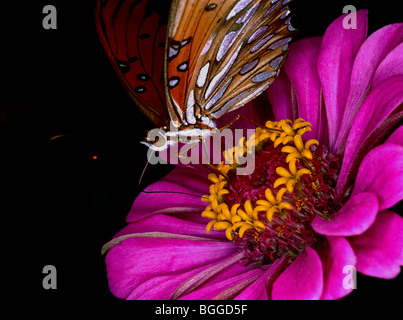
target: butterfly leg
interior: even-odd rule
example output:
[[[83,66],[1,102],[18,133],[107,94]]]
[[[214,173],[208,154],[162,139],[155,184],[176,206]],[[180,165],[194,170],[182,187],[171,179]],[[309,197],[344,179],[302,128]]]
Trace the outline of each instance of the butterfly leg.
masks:
[[[221,131],[227,128],[232,126],[233,122],[234,123],[240,119],[244,119],[257,127],[261,127],[262,125],[240,114],[239,114],[233,118],[229,123],[226,123],[221,119],[219,120],[225,123],[225,125],[221,128],[219,130]]]

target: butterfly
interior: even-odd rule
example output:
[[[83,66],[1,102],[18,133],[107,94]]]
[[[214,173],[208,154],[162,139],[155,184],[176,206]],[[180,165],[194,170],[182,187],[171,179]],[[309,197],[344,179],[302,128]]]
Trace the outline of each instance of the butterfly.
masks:
[[[287,57],[289,44],[296,32],[290,23],[289,0],[173,0],[170,5],[169,16],[165,18],[161,4],[150,0],[97,0],[95,19],[98,35],[110,61],[119,78],[129,94],[139,108],[158,127],[158,139],[144,143],[156,150],[164,150],[177,139],[186,139],[190,136],[200,138],[207,136],[217,127],[216,120],[225,114],[242,106],[264,91],[274,81]]]

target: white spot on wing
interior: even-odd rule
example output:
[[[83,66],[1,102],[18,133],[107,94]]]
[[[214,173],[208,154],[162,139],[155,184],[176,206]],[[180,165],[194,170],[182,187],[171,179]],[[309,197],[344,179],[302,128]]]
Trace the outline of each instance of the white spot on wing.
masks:
[[[190,94],[189,92],[189,97],[187,103],[186,114],[186,118],[188,122],[188,123],[193,124],[197,123],[196,122],[195,114],[194,109],[195,102],[194,95],[194,90],[191,90]]]
[[[242,24],[240,23],[247,24],[252,17],[254,13],[255,13],[257,9],[257,5],[254,5],[254,6],[248,9],[235,23]]]
[[[241,48],[243,44],[242,42],[236,51],[231,57],[228,62],[220,72],[211,80],[209,85],[205,93],[205,100],[207,100],[212,92],[214,91],[217,86],[225,76],[235,61]]]
[[[267,31],[268,27],[268,26],[264,25],[266,26],[263,26],[257,29],[248,40],[248,43],[250,43],[256,40],[257,39],[263,34]]]
[[[238,34],[240,33],[241,29],[239,30],[230,32],[227,34],[225,36],[221,44],[217,53],[216,60],[218,61],[222,60],[221,59],[230,48],[234,42]]]
[[[168,55],[170,59],[172,57],[176,55],[177,55],[178,51],[178,49],[175,49],[171,47],[170,46],[169,51]]]
[[[242,27],[235,31],[230,32],[224,36],[224,38],[221,44],[217,53],[216,60],[220,61],[225,54],[226,54],[233,44],[238,36],[242,31],[252,17],[254,13],[255,13],[257,9],[257,5],[256,5],[248,9],[243,16],[239,18],[236,22],[240,24],[243,23]]]
[[[201,55],[203,55],[208,52],[215,37],[214,35],[212,36],[211,36],[209,40],[208,40],[203,48],[202,53],[201,51]]]
[[[284,19],[286,17],[290,14],[290,10],[287,9],[280,17],[280,19]]]
[[[169,85],[171,88],[176,86],[179,82],[179,79],[175,78],[170,80],[169,81]]]
[[[283,59],[283,56],[280,56],[270,62],[270,66],[274,68],[275,69],[277,69],[278,68],[280,64]]]
[[[291,37],[287,37],[287,38],[282,39],[275,42],[267,49],[274,50],[288,43],[291,39]]]
[[[198,87],[203,87],[205,84],[207,77],[209,69],[210,63],[211,62],[207,62],[200,70],[200,72],[197,79],[196,83]]]
[[[255,83],[261,82],[266,80],[270,78],[276,74],[276,72],[272,71],[266,71],[268,72],[263,72],[255,75],[255,76],[252,77],[251,81]]]
[[[228,20],[235,16],[235,15],[246,7],[252,0],[240,0],[232,9],[226,18],[226,20]]]
[[[239,75],[243,75],[252,70],[258,63],[260,59],[258,58],[245,64],[242,68],[239,73],[241,74]]]
[[[245,98],[249,96],[249,94],[254,90],[249,89],[239,94],[225,103],[223,107],[218,110],[217,112],[211,114],[216,118],[219,118],[225,114],[228,110],[236,104],[240,102]]]
[[[265,37],[256,44],[250,51],[252,53],[256,52],[258,50],[274,36],[274,34],[269,34],[269,35]]]
[[[208,102],[205,106],[205,109],[208,110],[220,99],[225,92],[230,83],[231,83],[232,79],[231,77],[219,90],[216,94],[213,95],[213,96]]]
[[[278,2],[278,3],[270,7],[270,8],[265,14],[263,17],[265,18],[266,17],[274,11],[280,4],[280,2]],[[272,0],[272,3],[275,3],[276,1],[273,2]]]

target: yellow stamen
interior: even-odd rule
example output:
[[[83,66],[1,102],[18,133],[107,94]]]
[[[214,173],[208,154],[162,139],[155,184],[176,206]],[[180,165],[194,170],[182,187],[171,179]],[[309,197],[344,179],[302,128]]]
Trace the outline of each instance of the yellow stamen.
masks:
[[[292,175],[288,170],[282,167],[278,167],[277,169],[276,167],[276,172],[281,176],[286,178],[290,178]]]
[[[276,203],[276,199],[274,198],[273,194],[269,188],[267,190],[266,188],[265,195],[266,197],[269,202],[273,205]]]
[[[208,179],[215,184],[215,183],[219,182],[219,179],[216,174],[212,173],[208,175]]]
[[[227,238],[232,241],[233,240],[234,240],[232,227],[230,227],[226,229],[225,233]]]
[[[207,224],[206,229],[207,233],[209,234],[212,227],[217,221],[218,220],[213,220],[211,221]]]
[[[239,237],[242,238],[246,230],[251,229],[249,228],[253,228],[253,226],[246,224],[242,226],[239,230]]]
[[[211,211],[203,211],[202,213],[202,217],[206,218],[213,219],[213,220],[217,218],[217,214],[215,212]]]
[[[234,204],[231,208],[231,216],[235,216],[240,205],[241,204]]]
[[[205,228],[208,234],[212,228],[216,230],[225,230],[226,237],[233,242],[236,237],[242,238],[249,229],[253,229],[254,233],[247,234],[260,240],[260,233],[266,229],[268,222],[272,221],[274,214],[283,219],[288,210],[294,210],[301,211],[305,203],[304,199],[293,200],[294,207],[290,201],[293,197],[284,197],[286,192],[293,193],[300,182],[302,177],[307,174],[311,175],[314,168],[309,160],[313,159],[313,154],[310,148],[313,144],[319,145],[318,141],[314,139],[303,142],[302,135],[306,132],[311,130],[311,124],[300,118],[293,121],[287,119],[279,121],[267,121],[264,127],[258,127],[250,138],[242,137],[234,147],[228,149],[223,152],[225,161],[221,162],[217,167],[217,173],[208,174],[208,178],[211,183],[209,190],[209,195],[202,196],[202,201],[210,203],[201,214],[204,218],[211,219]],[[275,170],[280,177],[273,182],[273,189],[266,188],[264,199],[259,199],[253,203],[247,199],[243,204],[237,203],[229,207],[226,201],[226,196],[231,193],[228,187],[228,174],[239,166],[240,158],[261,149],[265,143],[272,143],[275,148],[282,144],[281,151],[286,154],[286,161],[288,168],[279,166]],[[316,191],[320,189],[320,182],[312,182],[311,187]],[[284,234],[284,226],[278,226],[279,236]]]
[[[228,228],[232,226],[232,224],[230,222],[226,221],[220,221],[214,224],[214,229],[217,230],[223,230]]]
[[[237,215],[241,217],[242,220],[247,221],[251,218],[241,209],[239,209],[237,213]]]

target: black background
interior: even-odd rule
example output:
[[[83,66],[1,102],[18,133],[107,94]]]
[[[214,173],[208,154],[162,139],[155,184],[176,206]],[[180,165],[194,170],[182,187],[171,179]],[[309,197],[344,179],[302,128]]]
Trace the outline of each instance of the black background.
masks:
[[[17,299],[40,300],[44,302],[57,300],[112,301],[117,300],[109,291],[106,278],[104,259],[100,252],[102,245],[125,226],[125,218],[139,189],[139,177],[146,163],[146,147],[138,142],[144,138],[146,130],[153,128],[152,123],[139,111],[123,89],[112,69],[96,35],[93,15],[94,1],[14,1],[2,7],[2,49],[0,130],[2,202],[2,267],[6,269],[3,277],[13,290],[11,296]],[[309,1],[295,0],[291,7],[293,11],[293,25],[300,31],[297,38],[322,35],[329,24],[341,14],[345,5],[354,5],[358,9],[369,8],[369,34],[386,24],[401,22],[401,9],[397,7],[398,1],[388,2],[387,6],[366,1]],[[358,289],[345,299],[402,299],[403,275],[391,281],[358,276]],[[42,268],[47,264],[57,267],[57,290],[44,290],[42,286]],[[57,9],[57,30],[42,29],[43,7],[52,3]],[[142,184],[146,185],[156,180],[169,170],[169,166],[151,166],[147,171]],[[52,140],[55,135],[64,135]]]

